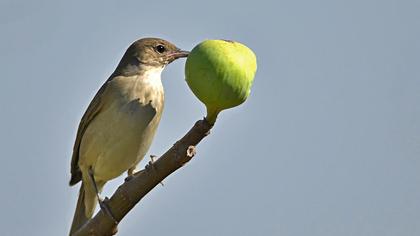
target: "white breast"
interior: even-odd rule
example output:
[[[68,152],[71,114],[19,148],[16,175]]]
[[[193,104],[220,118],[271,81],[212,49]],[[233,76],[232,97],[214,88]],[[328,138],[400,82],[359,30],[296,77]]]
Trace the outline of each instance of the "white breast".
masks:
[[[146,66],[146,71],[143,75],[143,77],[145,77],[144,81],[148,83],[151,86],[156,87],[154,88],[160,87],[160,88],[162,87],[161,78],[161,74],[164,68],[165,67],[156,67]]]

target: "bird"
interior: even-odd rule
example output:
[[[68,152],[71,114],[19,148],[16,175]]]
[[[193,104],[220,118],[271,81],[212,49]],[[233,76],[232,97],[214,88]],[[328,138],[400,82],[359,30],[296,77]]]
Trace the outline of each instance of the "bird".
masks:
[[[102,208],[99,195],[105,183],[127,172],[128,176],[132,176],[137,164],[141,161],[151,145],[161,118],[164,105],[164,91],[161,79],[161,73],[166,66],[178,58],[188,57],[189,52],[180,49],[173,44],[163,39],[157,38],[142,38],[132,43],[128,48],[114,71],[97,92],[81,119],[77,132],[72,154],[70,187],[82,181],[72,225],[70,231],[70,235],[76,231],[92,217],[98,200]]]

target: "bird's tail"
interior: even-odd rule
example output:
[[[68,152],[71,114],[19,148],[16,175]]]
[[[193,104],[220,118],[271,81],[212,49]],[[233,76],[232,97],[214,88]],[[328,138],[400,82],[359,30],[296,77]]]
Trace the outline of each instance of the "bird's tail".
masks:
[[[73,220],[69,234],[70,236],[83,226],[92,216],[93,213],[96,206],[96,194],[94,193],[87,193],[85,189],[84,183],[82,182],[79,192],[79,195],[74,215]]]

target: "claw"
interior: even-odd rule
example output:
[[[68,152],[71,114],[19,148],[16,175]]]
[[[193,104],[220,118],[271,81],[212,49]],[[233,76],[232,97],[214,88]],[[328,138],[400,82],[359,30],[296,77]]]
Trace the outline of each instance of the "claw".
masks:
[[[131,180],[134,176],[135,173],[134,172],[136,167],[133,167],[127,170],[127,177],[125,178],[125,182],[127,182]]]
[[[151,170],[155,171],[157,170],[154,164],[155,162],[155,158],[158,156],[154,155],[150,155],[150,159],[151,159],[146,166],[145,169],[149,171]],[[161,185],[164,186],[163,182],[160,182]]]
[[[133,175],[129,175],[123,180],[126,182],[131,181],[129,180],[133,179]]]
[[[151,169],[156,170],[155,165],[154,167],[155,158],[158,156],[154,155],[150,155],[150,159],[151,159],[148,163],[145,168],[149,170]]]

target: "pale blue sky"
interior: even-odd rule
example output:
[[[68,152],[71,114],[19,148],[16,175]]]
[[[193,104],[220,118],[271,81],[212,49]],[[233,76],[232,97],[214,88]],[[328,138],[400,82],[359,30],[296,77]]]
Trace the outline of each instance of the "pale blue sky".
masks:
[[[1,76],[0,97],[1,203],[0,226],[3,235],[67,235],[79,187],[68,187],[71,152],[78,123],[90,100],[115,67],[128,45],[138,38],[149,36],[162,37],[187,50],[205,39],[230,39],[240,41],[254,50],[258,58],[258,70],[250,99],[241,106],[222,113],[211,134],[198,147],[198,155],[182,169],[165,180],[165,187],[157,186],[119,225],[119,235],[207,235],[356,236],[420,235],[420,2],[407,0],[299,1],[170,1],[34,1],[0,0],[0,54]],[[163,73],[163,81],[166,91],[166,109],[150,153],[160,155],[188,130],[196,120],[204,117],[204,107],[189,90],[184,80],[184,59],[170,65]],[[120,178],[106,185],[104,194],[109,196],[123,180]]]

